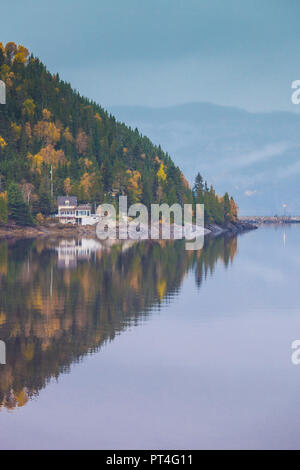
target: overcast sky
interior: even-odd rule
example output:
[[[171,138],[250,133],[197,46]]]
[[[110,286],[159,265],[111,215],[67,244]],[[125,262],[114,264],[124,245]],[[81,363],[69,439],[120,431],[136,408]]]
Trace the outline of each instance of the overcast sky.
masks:
[[[0,0],[1,38],[2,42],[13,41],[24,44],[47,65],[51,72],[59,72],[61,78],[71,82],[81,93],[106,106],[123,104],[157,106],[203,101],[235,106],[254,111],[280,110],[300,111],[297,106],[291,104],[291,82],[300,78],[300,38],[299,34],[300,0],[294,0],[69,0]]]

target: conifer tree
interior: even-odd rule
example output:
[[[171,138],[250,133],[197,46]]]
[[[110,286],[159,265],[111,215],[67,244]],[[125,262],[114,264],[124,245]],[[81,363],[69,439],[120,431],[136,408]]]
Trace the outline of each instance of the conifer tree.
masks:
[[[8,222],[8,205],[6,199],[0,195],[0,223],[4,223],[4,224]]]
[[[229,196],[227,192],[226,192],[224,196],[224,202],[223,200],[224,208],[224,218],[225,222],[229,222],[231,219],[231,206]]]
[[[33,225],[33,220],[29,210],[29,206],[24,201],[21,190],[16,183],[12,182],[8,187],[8,207],[9,215],[17,224],[22,225]]]

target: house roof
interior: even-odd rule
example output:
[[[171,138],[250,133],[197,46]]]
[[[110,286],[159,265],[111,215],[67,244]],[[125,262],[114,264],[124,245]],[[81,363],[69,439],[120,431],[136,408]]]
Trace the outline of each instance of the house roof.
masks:
[[[67,201],[69,201],[69,206],[77,206],[77,197],[71,196],[59,196],[57,199],[58,206],[66,206]]]
[[[91,210],[91,205],[89,204],[82,204],[78,206],[77,209],[78,210]]]

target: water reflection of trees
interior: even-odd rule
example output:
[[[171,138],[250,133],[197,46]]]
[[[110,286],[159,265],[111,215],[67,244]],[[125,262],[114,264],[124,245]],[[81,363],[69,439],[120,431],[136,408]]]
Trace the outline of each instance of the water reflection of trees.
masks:
[[[99,349],[106,341],[110,341],[125,328],[132,324],[136,325],[153,310],[176,295],[187,272],[194,269],[196,277],[196,282],[199,287],[208,274],[213,273],[216,262],[221,260],[226,266],[233,260],[237,247],[237,238],[220,238],[213,240],[206,240],[204,249],[198,252],[186,251],[184,242],[146,242],[126,246],[118,244],[107,249],[91,242],[42,239],[38,240],[6,241],[0,243],[0,338],[6,342],[7,352],[7,364],[0,366],[0,407],[11,409],[24,405],[46,385],[50,379],[68,371],[71,364],[79,361],[86,355]]]

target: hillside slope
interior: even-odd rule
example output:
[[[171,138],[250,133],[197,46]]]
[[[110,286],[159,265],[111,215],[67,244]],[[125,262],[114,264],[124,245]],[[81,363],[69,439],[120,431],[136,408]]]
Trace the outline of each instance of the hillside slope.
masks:
[[[19,210],[19,214],[27,211],[35,217],[39,214],[46,215],[55,210],[55,199],[57,195],[71,194],[77,196],[79,202],[89,201],[97,204],[106,201],[112,201],[117,194],[127,194],[130,203],[141,202],[147,205],[154,202],[181,203],[193,202],[195,197],[181,171],[173,162],[169,155],[138,132],[119,122],[96,103],[85,98],[75,91],[56,74],[52,75],[37,57],[30,56],[26,48],[11,42],[4,46],[0,42],[0,79],[5,82],[7,91],[6,105],[0,107],[0,192],[2,196],[2,205],[8,195],[8,209],[11,217],[16,216],[17,212],[15,206],[25,204],[28,208]],[[213,221],[215,208],[220,221],[224,220],[225,211],[223,199],[216,196],[213,189],[206,187],[206,198],[210,203],[210,212],[206,214]],[[51,183],[51,169],[53,178]],[[19,189],[23,195],[18,194]]]

